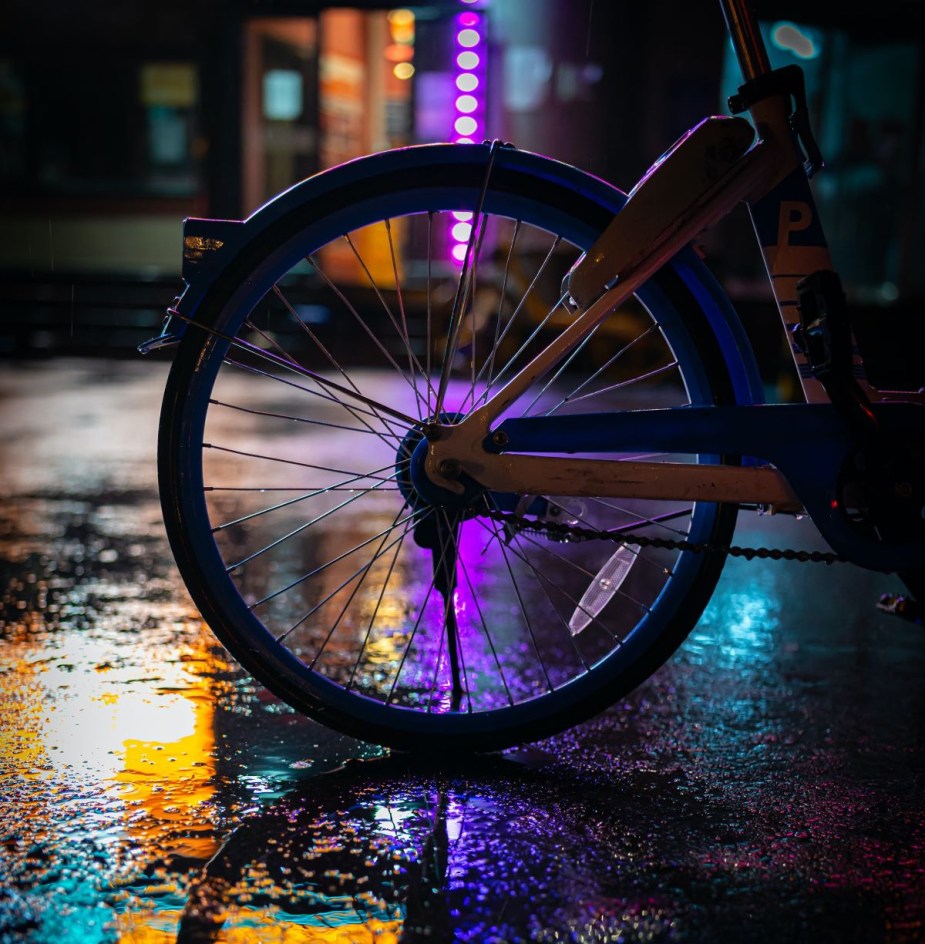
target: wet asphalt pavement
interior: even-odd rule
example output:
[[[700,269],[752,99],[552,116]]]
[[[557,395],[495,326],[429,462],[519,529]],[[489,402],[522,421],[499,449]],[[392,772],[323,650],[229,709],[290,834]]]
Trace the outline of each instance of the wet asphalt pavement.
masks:
[[[430,941],[515,942],[916,942],[925,940],[925,630],[881,613],[873,604],[895,581],[846,566],[730,560],[712,604],[677,656],[642,688],[591,723],[526,749],[437,768],[342,737],[294,714],[231,664],[187,600],[163,536],[155,484],[155,435],[165,362],[53,359],[0,365],[0,888],[0,942],[207,941],[351,942]],[[741,517],[738,543],[819,548],[809,523]]]

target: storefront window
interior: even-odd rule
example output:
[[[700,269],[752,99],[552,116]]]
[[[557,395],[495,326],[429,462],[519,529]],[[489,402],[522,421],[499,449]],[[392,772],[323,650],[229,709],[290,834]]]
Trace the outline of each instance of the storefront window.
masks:
[[[314,17],[269,17],[248,20],[245,24],[242,101],[242,131],[243,201],[246,212],[254,210],[273,195],[318,170],[318,24]]]
[[[199,185],[196,119],[199,97],[196,69],[191,63],[106,60],[89,56],[67,61],[38,62],[8,60],[0,64],[0,176],[22,194],[32,196],[188,197],[196,193]]]
[[[195,69],[189,63],[145,63],[140,68],[141,101],[146,117],[146,145],[145,178],[149,188],[181,194],[194,192],[196,184],[194,119],[198,100],[198,89]]]

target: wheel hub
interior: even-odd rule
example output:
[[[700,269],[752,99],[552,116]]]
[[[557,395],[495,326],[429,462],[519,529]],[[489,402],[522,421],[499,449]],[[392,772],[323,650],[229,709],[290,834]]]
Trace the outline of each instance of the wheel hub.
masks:
[[[462,414],[442,414],[426,424],[410,429],[401,441],[396,454],[396,476],[399,489],[410,506],[417,511],[437,507],[458,511],[470,507],[485,490],[465,474],[457,479],[464,487],[462,493],[456,493],[433,482],[426,472],[426,465],[429,443],[425,433],[426,426],[434,424],[445,425],[462,420]]]

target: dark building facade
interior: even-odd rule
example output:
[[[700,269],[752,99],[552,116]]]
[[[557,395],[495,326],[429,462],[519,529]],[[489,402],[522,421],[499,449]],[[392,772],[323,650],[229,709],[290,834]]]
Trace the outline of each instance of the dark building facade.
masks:
[[[300,178],[359,154],[421,141],[499,138],[579,165],[628,189],[656,156],[698,118],[721,109],[736,80],[714,3],[597,3],[593,0],[438,0],[404,8],[373,2],[242,0],[136,0],[76,6],[55,0],[12,0],[0,38],[0,267],[6,287],[3,317],[27,321],[34,288],[66,308],[103,281],[127,282],[177,279],[181,220],[190,215],[241,218]],[[922,115],[925,111],[923,40],[907,27],[915,2],[831,13],[829,5],[757,4],[775,64],[799,62],[807,72],[817,132],[830,169],[818,178],[818,197],[833,231],[833,250],[853,294],[868,303],[890,305],[923,295]],[[705,241],[732,292],[747,298],[759,265],[733,221]],[[463,29],[472,31],[473,48],[458,45]],[[462,52],[477,64],[463,69]]]

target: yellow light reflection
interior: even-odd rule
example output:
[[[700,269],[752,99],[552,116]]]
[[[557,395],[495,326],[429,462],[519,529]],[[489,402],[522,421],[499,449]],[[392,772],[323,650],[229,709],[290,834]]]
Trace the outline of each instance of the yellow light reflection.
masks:
[[[131,783],[143,784],[156,779],[164,796],[174,797],[187,810],[207,797],[196,789],[194,804],[182,800],[190,795],[190,783],[205,784],[214,773],[212,723],[214,693],[207,663],[211,657],[205,646],[173,653],[167,659],[159,652],[139,666],[136,660],[120,664],[114,660],[118,655],[110,641],[73,634],[63,644],[59,658],[44,671],[42,679],[48,711],[40,735],[52,769],[62,774],[77,768],[101,782],[114,782],[123,785],[120,793],[124,798],[132,795]],[[196,665],[195,675],[188,667]]]
[[[0,716],[0,756],[6,761],[15,756],[21,768],[34,770],[44,765],[47,759],[44,745],[36,730],[36,723],[44,713],[40,708],[41,700],[35,698],[36,689],[40,688],[36,677],[43,669],[25,658],[11,660],[7,667],[1,674],[4,712]],[[0,776],[9,772],[5,768]]]
[[[223,944],[253,944],[258,941],[262,944],[396,944],[400,940],[402,920],[385,921],[371,918],[361,922],[344,921],[330,926],[318,923],[321,919],[309,917],[299,920],[271,909],[260,911],[250,907],[230,909],[226,914],[226,926],[219,931],[214,940]],[[159,912],[156,925],[135,925],[123,931],[118,944],[175,944],[182,913],[175,910]]]
[[[347,922],[330,926],[296,922],[291,919],[280,921],[280,915],[274,912],[258,912],[252,909],[242,909],[237,913],[242,917],[241,926],[225,928],[220,940],[229,944],[251,944],[255,941],[285,944],[398,944],[402,922],[370,919],[361,923]]]
[[[205,862],[216,850],[214,827],[202,805],[212,797],[215,772],[213,718],[218,685],[214,677],[227,667],[207,628],[196,618],[118,638],[106,633],[63,632],[51,640],[39,636],[10,639],[0,674],[0,792],[15,803],[28,841],[59,840],[61,830],[76,816],[73,827],[108,837],[113,867],[118,869],[120,848],[150,862],[181,856]],[[118,917],[124,940],[157,940],[166,914],[149,903],[139,903],[143,915],[133,911]]]
[[[166,696],[168,704],[161,705],[156,714],[149,712],[150,732],[165,732],[159,736],[128,737],[122,741],[122,769],[114,778],[120,786],[119,796],[132,812],[130,834],[143,843],[151,841],[163,844],[163,835],[174,830],[183,835],[182,841],[172,836],[170,842],[170,853],[203,860],[211,856],[217,848],[210,823],[197,815],[197,811],[215,793],[211,781],[215,772],[214,761],[213,709],[207,680],[199,679],[182,693]],[[117,706],[128,712],[143,708],[134,697]],[[174,731],[174,737],[167,736],[166,731]]]

